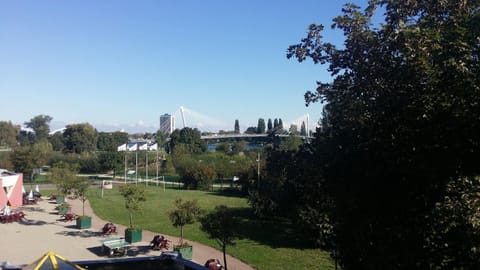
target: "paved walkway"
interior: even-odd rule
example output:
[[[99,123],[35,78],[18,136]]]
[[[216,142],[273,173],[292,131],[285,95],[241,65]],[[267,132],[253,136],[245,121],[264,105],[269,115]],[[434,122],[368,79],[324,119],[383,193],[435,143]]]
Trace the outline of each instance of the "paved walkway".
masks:
[[[99,240],[104,239],[100,232],[104,224],[108,222],[97,217],[91,208],[88,201],[85,204],[85,214],[92,217],[92,225],[91,229],[80,230],[75,228],[75,222],[64,222],[59,220],[60,216],[56,214],[55,203],[44,199],[37,204],[23,207],[26,217],[25,221],[5,224],[0,224],[1,241],[0,248],[0,262],[7,261],[12,264],[28,264],[39,258],[48,251],[53,251],[73,261],[88,260],[100,260],[109,258],[100,252],[100,244]],[[178,243],[178,237],[165,235],[159,232],[153,232],[143,230],[143,242],[134,243],[127,256],[135,257],[142,256],[154,256],[159,255],[160,251],[152,251],[148,246],[154,235],[161,234],[174,243]],[[223,262],[223,253],[213,248],[188,240],[193,247],[193,261],[202,264],[209,258],[217,258]],[[227,255],[228,270],[252,270],[253,268],[237,259]],[[78,200],[69,200],[75,213],[82,213],[82,202]],[[116,224],[119,235],[122,236],[126,226]]]

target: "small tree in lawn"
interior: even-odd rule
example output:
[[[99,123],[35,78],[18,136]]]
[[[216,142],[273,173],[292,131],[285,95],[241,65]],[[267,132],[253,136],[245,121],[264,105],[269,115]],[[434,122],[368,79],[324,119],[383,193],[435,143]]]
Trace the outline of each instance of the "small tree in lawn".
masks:
[[[133,222],[133,213],[142,210],[142,204],[146,201],[145,194],[145,190],[144,186],[127,184],[126,185],[120,186],[119,190],[121,195],[125,198],[125,207],[129,213],[129,228],[134,229]]]
[[[200,215],[201,210],[199,206],[197,200],[190,200],[184,201],[179,198],[174,201],[175,208],[168,213],[170,219],[174,227],[180,227],[180,245],[183,245],[183,227],[188,224],[193,224],[198,216]]]
[[[236,229],[235,228],[236,222],[228,208],[224,205],[216,206],[214,210],[201,218],[200,219],[201,225],[200,229],[208,234],[210,239],[215,239],[222,249],[223,252],[224,266],[227,270],[226,249],[227,245],[234,245],[234,241],[237,237]]]
[[[71,189],[75,197],[80,199],[82,202],[82,216],[85,216],[85,203],[87,199],[86,194],[86,192],[90,184],[88,180],[80,177],[77,177],[72,181],[71,185]]]

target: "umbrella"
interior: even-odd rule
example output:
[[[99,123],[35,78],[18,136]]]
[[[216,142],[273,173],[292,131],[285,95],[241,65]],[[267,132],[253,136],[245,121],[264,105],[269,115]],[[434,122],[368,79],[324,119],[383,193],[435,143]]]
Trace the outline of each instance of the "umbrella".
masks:
[[[33,192],[31,189],[27,197],[27,199],[32,200],[33,200]]]
[[[25,194],[26,192],[26,191],[23,185],[22,186],[22,193]]]
[[[49,251],[40,258],[35,261],[31,264],[21,269],[28,270],[55,270],[60,269],[85,270],[85,269],[69,261],[63,257],[51,251]]]
[[[3,215],[8,215],[6,216],[10,215],[10,209],[8,205],[9,204],[5,204],[5,205],[3,209]]]
[[[35,190],[35,192],[39,193],[40,192],[39,187],[40,186],[36,185]]]

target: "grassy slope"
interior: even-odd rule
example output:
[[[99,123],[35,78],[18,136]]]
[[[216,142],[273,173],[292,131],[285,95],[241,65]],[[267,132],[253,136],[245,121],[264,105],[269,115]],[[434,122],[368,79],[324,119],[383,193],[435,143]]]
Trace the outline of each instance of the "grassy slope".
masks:
[[[161,187],[148,187],[147,192],[147,200],[143,212],[134,217],[134,224],[144,229],[179,236],[179,229],[173,227],[168,218],[167,212],[173,205],[173,201],[177,198],[182,198],[186,200],[197,199],[203,210],[212,210],[216,205],[223,204],[235,209],[237,215],[243,219],[240,228],[241,239],[237,240],[235,246],[227,247],[227,252],[259,269],[334,269],[333,264],[329,257],[328,253],[303,245],[291,235],[291,223],[279,220],[258,220],[254,218],[244,198],[237,197],[233,194],[221,194],[208,192],[168,189],[164,192]],[[89,196],[91,204],[97,214],[104,219],[109,220],[115,223],[128,224],[128,215],[124,207],[123,199],[116,189],[112,190],[105,190],[103,199],[100,198],[100,190],[91,190]],[[196,241],[212,246],[218,249],[218,245],[212,240],[207,238],[206,234],[200,231],[198,222],[184,227],[184,237]]]

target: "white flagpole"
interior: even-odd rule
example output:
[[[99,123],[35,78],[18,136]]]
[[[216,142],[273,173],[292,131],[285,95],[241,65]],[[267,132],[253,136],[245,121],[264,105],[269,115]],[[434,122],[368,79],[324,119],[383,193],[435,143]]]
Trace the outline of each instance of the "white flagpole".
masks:
[[[148,149],[147,147],[146,154],[146,185],[148,185]]]
[[[136,183],[138,183],[138,147],[137,145],[136,154],[136,163],[135,168],[136,168],[135,172],[136,176]]]
[[[126,185],[127,177],[127,143],[126,146],[125,153],[124,160],[125,158],[124,173],[124,182]]]

